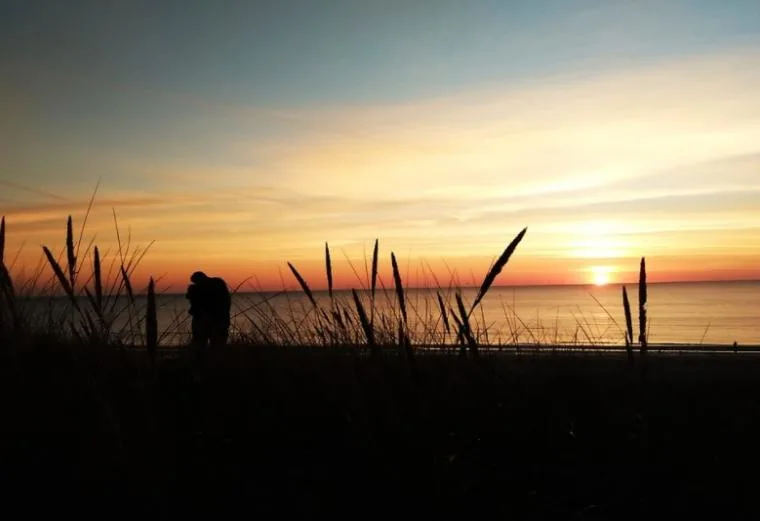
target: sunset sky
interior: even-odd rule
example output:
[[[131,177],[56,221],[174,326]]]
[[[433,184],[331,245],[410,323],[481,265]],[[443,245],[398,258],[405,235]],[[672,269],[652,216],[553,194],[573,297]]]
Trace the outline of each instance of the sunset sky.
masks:
[[[364,260],[379,237],[383,264],[396,251],[411,282],[422,282],[421,262],[447,283],[452,269],[464,283],[479,282],[493,259],[525,225],[530,229],[499,283],[575,283],[632,281],[640,256],[647,256],[651,280],[760,279],[760,4],[757,0],[631,1],[278,0],[269,2],[9,1],[0,6],[0,212],[7,220],[6,262],[17,256],[14,273],[35,266],[43,246],[63,247],[66,215],[73,214],[77,231],[96,182],[102,183],[85,233],[104,250],[114,251],[113,209],[135,245],[154,244],[138,273],[163,277],[162,284],[180,290],[195,268],[223,276],[233,285],[253,274],[266,289],[295,285],[285,263],[291,260],[315,287],[324,286],[324,242],[331,244],[341,286],[358,285],[346,257],[364,274]]]

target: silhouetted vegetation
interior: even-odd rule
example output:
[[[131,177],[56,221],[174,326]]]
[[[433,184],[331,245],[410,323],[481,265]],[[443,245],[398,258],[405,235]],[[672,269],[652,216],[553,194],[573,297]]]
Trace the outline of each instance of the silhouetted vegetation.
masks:
[[[466,518],[481,511],[513,519],[627,519],[701,514],[740,517],[760,513],[756,497],[758,453],[753,447],[760,433],[757,399],[759,361],[752,356],[648,357],[646,372],[633,372],[633,324],[627,290],[623,290],[626,354],[571,353],[552,350],[493,351],[475,311],[525,235],[525,229],[512,240],[488,272],[470,305],[455,287],[433,288],[433,306],[424,313],[409,299],[395,254],[391,253],[393,306],[376,306],[385,289],[378,273],[379,246],[376,240],[367,288],[342,299],[334,291],[329,245],[324,246],[329,302],[321,302],[293,264],[288,265],[311,307],[291,317],[279,316],[265,300],[244,311],[252,328],[227,347],[197,358],[189,349],[161,349],[162,334],[157,325],[156,282],[152,278],[144,291],[133,292],[131,277],[145,250],[120,243],[115,255],[103,255],[94,244],[79,250],[69,219],[62,254],[43,249],[53,275],[46,282],[41,270],[15,288],[4,260],[5,221],[0,228],[0,405],[2,409],[2,470],[6,497],[20,501],[31,494],[57,506],[104,513],[101,504],[125,514],[197,514],[204,509],[219,515],[227,510],[270,517],[319,517],[337,514]],[[646,273],[642,258],[639,285],[639,355],[647,354]],[[60,314],[24,303],[33,290],[37,296],[63,294],[67,305]],[[431,326],[421,339],[409,325],[415,316]],[[435,351],[414,349],[416,340],[441,347]],[[25,501],[27,514],[41,502]]]

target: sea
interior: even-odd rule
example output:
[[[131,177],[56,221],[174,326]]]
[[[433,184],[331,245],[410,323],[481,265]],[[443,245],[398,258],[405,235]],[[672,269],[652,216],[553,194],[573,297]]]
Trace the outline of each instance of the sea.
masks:
[[[624,345],[626,322],[621,285],[589,286],[573,285],[569,286],[538,286],[492,287],[470,317],[471,327],[480,342],[492,344],[589,345]],[[735,341],[739,346],[760,345],[760,281],[721,282],[657,283],[648,285],[646,305],[646,336],[649,344],[732,345]],[[232,297],[232,336],[260,340],[266,338],[287,343],[320,342],[315,333],[325,316],[334,321],[333,309],[339,311],[345,324],[359,342],[364,338],[352,293],[348,291],[336,291],[331,298],[327,292],[313,292],[313,299],[325,313],[317,312],[308,296],[301,292],[261,293],[238,293]],[[478,288],[405,289],[405,303],[409,335],[414,343],[428,345],[456,342],[454,314],[459,312],[455,295],[458,290],[467,310],[477,296]],[[187,312],[188,304],[183,295],[167,294],[157,296],[157,316],[161,343],[168,345],[179,345],[189,341],[190,321]],[[377,289],[373,305],[369,290],[356,292],[369,319],[373,319],[376,328],[396,331],[402,316],[396,292],[392,289]],[[138,305],[130,311],[118,313],[119,328],[144,332],[144,297],[137,297]],[[626,285],[630,304],[634,341],[638,341],[640,330],[638,285]],[[445,321],[438,300],[439,292],[446,308]]]

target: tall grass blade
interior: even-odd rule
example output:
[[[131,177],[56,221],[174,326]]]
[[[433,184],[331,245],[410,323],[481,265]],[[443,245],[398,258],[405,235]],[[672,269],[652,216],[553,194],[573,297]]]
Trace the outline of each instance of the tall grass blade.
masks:
[[[324,318],[327,324],[331,324],[331,320],[327,313],[324,309],[318,308],[318,310],[323,318]]]
[[[439,291],[438,290],[437,295],[438,303],[440,308],[441,314],[442,319],[447,333],[450,333],[451,329],[443,299]]]
[[[101,339],[99,339],[97,333],[97,327],[88,309],[85,308],[82,313],[82,317],[80,320],[80,326],[84,333],[84,337],[82,340],[83,342],[86,338],[92,342],[96,342]]]
[[[13,305],[15,301],[15,292],[11,276],[9,271],[7,267],[0,261],[0,297],[5,294],[9,304]]]
[[[329,296],[332,302],[333,296],[333,278],[331,258],[328,244],[326,241],[325,246],[325,259],[327,280],[328,284],[328,288]]]
[[[43,251],[60,284],[65,293],[72,302],[74,306],[78,309],[76,300],[73,289],[60,266],[49,249],[45,246],[43,246]]]
[[[101,264],[99,250],[96,245],[94,248],[94,253],[93,270],[95,290],[95,299],[98,311],[102,310],[103,302],[103,288],[102,281]]]
[[[646,268],[645,258],[642,257],[640,265],[639,288],[639,342],[642,355],[646,354],[647,348],[647,337],[646,333],[647,321],[647,291]]]
[[[119,256],[122,266],[124,265],[124,253],[122,248],[122,244],[118,222],[114,207],[112,210],[114,225],[117,241]]]
[[[373,248],[372,265],[371,269],[370,282],[370,323],[374,325],[376,306],[376,301],[375,299],[378,274],[379,248],[379,240],[376,238]]]
[[[347,307],[343,309],[343,315],[345,319],[345,323],[350,326],[354,324],[354,322],[349,311]]]
[[[83,290],[93,310],[97,311],[98,310],[97,303],[95,297],[91,291],[85,286]]]
[[[69,280],[71,288],[73,289],[75,285],[76,263],[76,258],[73,239],[73,225],[72,218],[70,215],[67,220],[66,241],[66,248]]]
[[[375,344],[373,327],[369,320],[365,310],[355,289],[352,289],[352,293],[362,329],[364,331],[367,343],[370,347],[374,347]]]
[[[0,220],[0,265],[4,265],[4,261],[5,239],[5,217],[3,216]]]
[[[96,183],[95,187],[88,203],[88,206],[83,219],[81,228],[79,236],[76,244],[75,257],[79,257],[80,248],[82,239],[84,235],[84,231],[86,227],[86,224],[92,209],[94,202],[96,196],[100,185],[101,179],[99,178]],[[86,258],[86,252],[85,255]]]
[[[397,263],[396,258],[392,251],[391,257],[394,281],[396,292],[400,307],[403,319],[405,326],[407,323],[407,315],[404,292],[401,278]]]
[[[156,354],[158,342],[157,311],[156,306],[155,283],[152,276],[149,281],[147,297],[147,303],[145,320],[146,328],[146,344],[149,357],[152,364],[155,365]]]
[[[4,259],[5,237],[5,217],[3,216],[0,220],[0,304],[6,302],[13,313],[12,307],[15,301],[13,286],[9,272],[5,265]],[[0,309],[0,333],[4,332],[3,322],[4,318],[3,305]]]
[[[332,313],[331,313],[335,322],[341,329],[345,329],[345,324],[341,315],[339,311],[333,309]]]
[[[134,294],[133,290],[129,275],[123,265],[119,268],[122,276],[122,279],[130,301],[133,305],[135,302]]]
[[[466,346],[465,338],[464,333],[464,326],[454,310],[450,309],[451,316],[455,323],[457,327],[457,343],[463,345],[461,346]]]
[[[375,298],[377,278],[378,272],[378,264],[379,242],[377,238],[374,244],[373,253],[371,275],[371,296],[373,303]]]
[[[405,330],[404,325],[399,321],[398,328],[398,345],[400,349],[400,353],[406,358],[408,362],[413,362],[414,356],[411,345],[411,341],[409,336]]]
[[[473,355],[478,355],[478,350],[477,343],[473,335],[468,316],[461,294],[458,291],[455,296],[462,322],[462,332],[466,340]]]
[[[471,315],[476,306],[478,305],[502,270],[509,260],[516,248],[523,238],[527,231],[527,226],[514,238],[494,264],[486,276],[483,282],[468,314],[468,316]]]
[[[16,311],[15,302],[16,302],[13,284],[8,270],[4,264],[0,261],[0,341],[4,338],[6,329],[5,324],[6,314],[5,309],[7,308],[9,313],[9,317],[15,328],[19,329],[20,325],[19,317]]]
[[[699,345],[703,345],[704,341],[709,330],[711,326],[711,322],[708,322],[708,324],[705,329],[699,343]]]
[[[624,311],[626,323],[625,342],[628,359],[631,366],[634,362],[634,357],[632,345],[633,341],[633,331],[631,311],[630,304],[626,288],[623,286],[622,290]]]
[[[16,296],[11,276],[8,269],[0,259],[0,337],[4,336],[5,328],[5,309],[8,309],[10,320],[16,328],[20,327],[19,315],[16,310]]]
[[[312,292],[310,288],[304,278],[300,274],[294,266],[288,261],[288,265],[291,271],[297,280],[302,289],[314,307],[317,308],[317,304]]]
[[[630,303],[626,287],[625,286],[622,288],[623,298],[624,311],[626,322],[626,344],[633,344],[633,330],[632,317]]]

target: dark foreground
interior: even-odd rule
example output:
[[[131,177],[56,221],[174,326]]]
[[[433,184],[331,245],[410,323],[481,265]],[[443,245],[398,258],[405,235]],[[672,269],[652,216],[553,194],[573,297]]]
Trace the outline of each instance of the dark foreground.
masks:
[[[411,363],[398,355],[372,359],[338,351],[232,347],[201,362],[188,357],[161,360],[154,374],[143,354],[47,348],[4,352],[0,369],[2,449],[0,463],[5,511],[14,502],[29,512],[39,509],[104,515],[242,512],[286,519],[326,517],[330,515],[461,518],[480,512],[513,519],[599,519],[678,518],[698,514],[728,519],[760,516],[760,407],[760,356],[650,356],[646,373],[630,372],[625,357],[572,354],[541,356],[496,355],[464,360],[453,356],[418,356]]]

